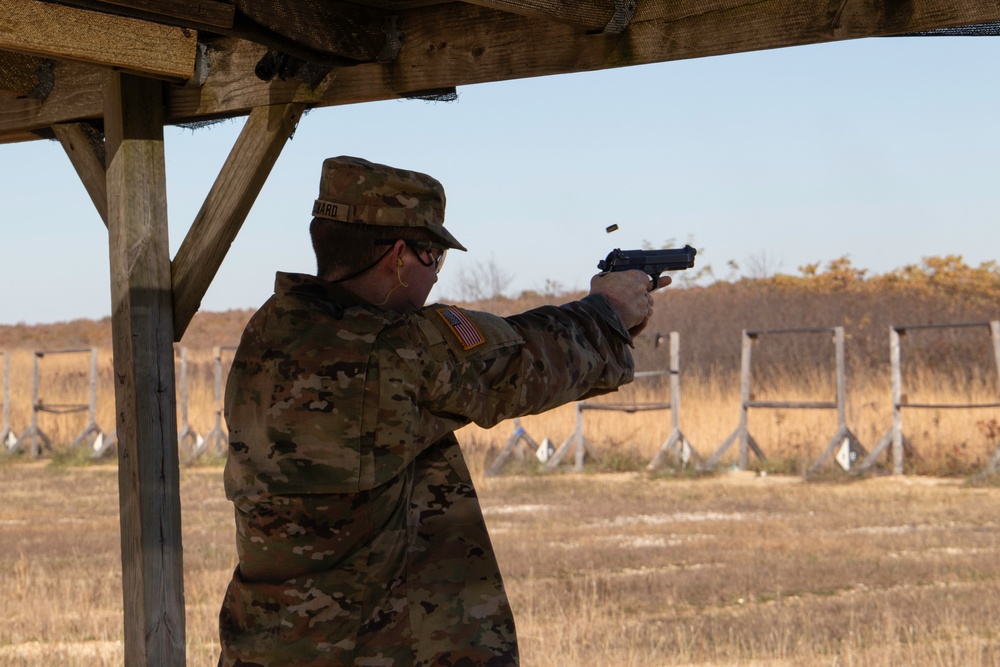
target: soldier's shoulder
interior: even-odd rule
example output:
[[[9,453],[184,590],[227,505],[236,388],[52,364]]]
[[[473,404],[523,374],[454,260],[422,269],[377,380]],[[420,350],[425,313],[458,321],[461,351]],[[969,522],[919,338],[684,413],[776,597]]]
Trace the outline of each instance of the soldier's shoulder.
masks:
[[[486,356],[503,348],[520,345],[524,342],[522,337],[511,323],[501,317],[488,313],[445,304],[432,304],[422,309],[416,316],[416,323],[430,346],[444,346],[459,358]]]

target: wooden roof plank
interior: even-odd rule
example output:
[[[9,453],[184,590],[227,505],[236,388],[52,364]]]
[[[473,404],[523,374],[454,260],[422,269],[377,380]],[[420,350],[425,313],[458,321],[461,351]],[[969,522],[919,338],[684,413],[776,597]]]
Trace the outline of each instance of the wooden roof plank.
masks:
[[[416,92],[485,82],[666,61],[871,36],[899,34],[1000,20],[1000,8],[994,0],[973,0],[960,4],[944,0],[912,0],[902,12],[900,3],[879,4],[833,0],[681,0],[676,3],[657,2],[639,5],[632,25],[620,35],[588,34],[575,27],[460,3],[435,6],[402,15],[401,26],[406,38],[397,60],[387,64],[369,63],[334,69],[315,89],[294,79],[263,82],[251,74],[267,47],[227,37],[209,43],[210,72],[203,87],[169,86],[166,92],[168,123],[247,115],[253,107],[292,103],[329,106],[403,97]],[[0,97],[0,142],[13,135],[22,136],[54,124],[102,116],[102,69],[57,63],[53,90],[46,101]]]
[[[103,96],[104,83],[108,73],[107,69],[74,63],[55,62],[53,89],[45,99],[0,97],[0,142],[12,134],[38,131],[55,124],[102,118],[104,101]]]
[[[912,0],[906,13],[880,4],[844,4],[839,0],[716,0],[658,4],[641,8],[631,26],[622,35],[588,34],[569,26],[458,3],[426,9],[415,15],[404,15],[401,26],[406,38],[398,59],[385,65],[366,64],[336,69],[315,89],[294,81],[272,81],[269,85],[244,75],[263,53],[263,48],[251,44],[223,41],[214,45],[228,66],[214,67],[205,85],[198,89],[173,87],[168,92],[168,116],[175,121],[248,112],[254,106],[291,101],[323,106],[396,98],[413,92],[477,83],[701,57],[863,37],[898,34],[1000,20],[1000,8],[994,0],[975,0],[959,5],[948,0]]]
[[[233,28],[235,9],[232,4],[215,0],[60,0],[63,4],[112,12],[147,20],[158,20],[162,22],[200,29],[217,29],[222,30]]]
[[[582,26],[591,29],[603,29],[616,13],[616,4],[624,5],[626,0],[621,0],[617,3],[613,0],[464,0],[471,4],[531,17],[535,17]],[[636,0],[629,0],[634,8]]]
[[[172,262],[172,279],[175,341],[179,341],[201,303],[204,296],[284,146],[294,130],[305,108],[300,103],[279,106],[259,107],[253,110],[213,186]]]
[[[272,5],[254,0],[235,0],[236,6],[255,24],[273,33],[270,37],[279,45],[275,48],[288,50],[292,54],[295,46],[304,47],[318,54],[329,54],[363,62],[375,60],[384,49],[387,41],[386,24],[388,17],[384,11],[337,0],[326,0],[318,5],[286,3]],[[242,28],[238,20],[237,28]]]
[[[0,134],[0,145],[4,144],[21,143],[42,139],[49,138],[43,134],[29,131],[23,132],[16,132],[8,134]]]
[[[0,0],[0,10],[4,18],[0,23],[0,49],[61,60],[86,62],[152,77],[184,82],[193,76],[197,46],[197,35],[195,31],[33,0]]]
[[[46,59],[25,54],[5,51],[0,51],[0,92],[7,93],[20,97],[28,96],[42,98],[47,95],[48,91],[43,80],[43,74],[52,77],[52,62]]]

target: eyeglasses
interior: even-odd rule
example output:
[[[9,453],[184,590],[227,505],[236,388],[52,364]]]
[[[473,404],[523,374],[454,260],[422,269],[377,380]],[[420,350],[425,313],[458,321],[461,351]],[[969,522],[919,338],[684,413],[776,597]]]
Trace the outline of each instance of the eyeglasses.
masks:
[[[434,273],[441,273],[441,268],[444,264],[444,258],[448,253],[448,249],[437,243],[430,241],[403,241],[416,256],[418,261],[425,266],[434,266]],[[425,260],[423,255],[426,251],[427,259]]]
[[[440,244],[429,241],[413,241],[403,240],[404,244],[410,248],[421,264],[427,267],[433,266],[436,273],[439,273],[444,262],[448,248]],[[380,240],[373,242],[377,245],[391,245],[396,243],[396,240]],[[422,256],[423,252],[427,253],[427,261]]]
[[[441,268],[445,260],[447,252],[447,248],[437,243],[426,241],[404,241],[418,259],[424,266],[429,267],[433,266],[436,273],[440,273]],[[426,251],[428,259],[426,262],[422,256],[423,251]]]

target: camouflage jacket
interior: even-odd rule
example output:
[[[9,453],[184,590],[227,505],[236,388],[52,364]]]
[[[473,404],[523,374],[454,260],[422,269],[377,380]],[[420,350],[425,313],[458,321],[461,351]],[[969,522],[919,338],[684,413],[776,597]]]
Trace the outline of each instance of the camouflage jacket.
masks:
[[[634,368],[625,326],[603,298],[595,295],[560,307],[545,307],[507,318],[441,305],[428,306],[416,314],[401,314],[368,305],[335,285],[310,276],[278,273],[275,295],[251,318],[236,354],[226,387],[225,408],[231,445],[225,471],[226,493],[235,505],[239,564],[228,588],[220,617],[222,665],[353,665],[367,667],[517,665],[517,650],[513,619],[474,488],[453,431],[471,422],[488,427],[510,417],[540,412],[591,394],[608,392],[632,379]]]

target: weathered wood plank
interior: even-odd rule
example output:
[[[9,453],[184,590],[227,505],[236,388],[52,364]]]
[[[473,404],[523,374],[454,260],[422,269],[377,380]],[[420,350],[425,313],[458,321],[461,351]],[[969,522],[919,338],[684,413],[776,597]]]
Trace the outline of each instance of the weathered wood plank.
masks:
[[[603,29],[616,13],[616,2],[612,0],[463,0],[467,3],[530,17],[535,17],[583,26],[589,29]],[[625,0],[619,0],[622,7],[626,4]],[[634,8],[636,3],[632,0],[631,4]]]
[[[280,106],[258,107],[252,111],[240,135],[172,263],[174,323],[174,340],[179,341],[201,303],[203,297],[236,236],[283,148],[296,126],[304,108],[300,103]]]
[[[922,0],[881,2],[847,0],[680,0],[675,3],[649,1],[639,5],[631,26],[620,35],[590,34],[580,28],[459,3],[435,6],[402,14],[400,27],[405,37],[399,57],[390,64],[367,64],[335,69],[315,88],[291,80],[264,82],[250,74],[266,48],[234,39],[220,39],[211,44],[211,71],[204,86],[190,88],[175,86],[168,89],[168,123],[248,114],[253,107],[292,103],[327,106],[396,98],[416,92],[484,82],[606,68],[881,35],[899,34],[1000,20],[1000,8],[996,0],[971,0],[960,4],[942,0]],[[90,68],[71,70],[56,65],[56,84],[47,102],[0,98],[0,142],[5,134],[20,134],[56,123],[99,117],[101,95]],[[63,81],[66,75],[73,77],[72,86]]]
[[[104,142],[102,133],[92,125],[83,123],[53,125],[53,132],[63,147],[92,200],[106,227],[108,226],[106,171]]]
[[[115,12],[145,20],[159,20],[170,24],[199,29],[227,29],[233,26],[235,9],[231,4],[214,0],[60,0],[64,4],[86,8]]]
[[[476,83],[667,61],[880,35],[898,34],[938,28],[1000,20],[1000,8],[995,0],[973,0],[960,6],[945,0],[912,0],[910,12],[902,13],[874,2],[841,10],[841,0],[707,0],[689,0],[675,4],[660,2],[641,5],[632,24],[622,35],[590,34],[573,27],[457,3],[445,5],[403,15],[400,26],[406,38],[398,59],[386,65],[368,64],[336,69],[315,89],[289,81],[267,84],[239,74],[258,59],[264,50],[249,44],[217,43],[228,65],[214,70],[201,89],[172,88],[168,93],[168,113],[172,120],[247,112],[254,106],[294,101],[323,106],[396,98],[413,92]]]
[[[23,132],[18,132],[7,134],[0,134],[0,145],[11,143],[19,143],[49,138],[44,132],[34,132],[27,131]]]
[[[286,3],[272,5],[254,0],[234,0],[237,7],[256,24],[272,31],[280,31],[281,37],[291,45],[299,45],[307,47],[318,53],[328,53],[358,61],[374,61],[382,51],[387,40],[386,27],[387,17],[383,11],[337,0],[327,0],[315,6]]]
[[[11,134],[46,130],[52,125],[87,119],[100,119],[103,112],[103,94],[105,70],[102,68],[56,61],[54,71],[54,85],[46,99],[19,98],[0,96],[0,142],[5,142]]]
[[[25,54],[4,51],[0,51],[0,93],[7,93],[22,97],[27,96],[43,100],[49,93],[54,82],[53,67],[52,61],[42,58]]]
[[[369,0],[368,5],[377,8],[395,12],[445,4],[455,0]]]
[[[177,81],[186,81],[193,76],[198,35],[194,31],[33,0],[0,0],[0,49],[63,60],[80,61]]]
[[[108,166],[107,174],[112,303],[112,324],[117,422],[124,609],[125,664],[136,667],[182,667],[185,663],[185,629],[176,417],[172,336],[173,331],[163,141],[163,108],[160,82],[112,72],[109,77],[105,123]]]

